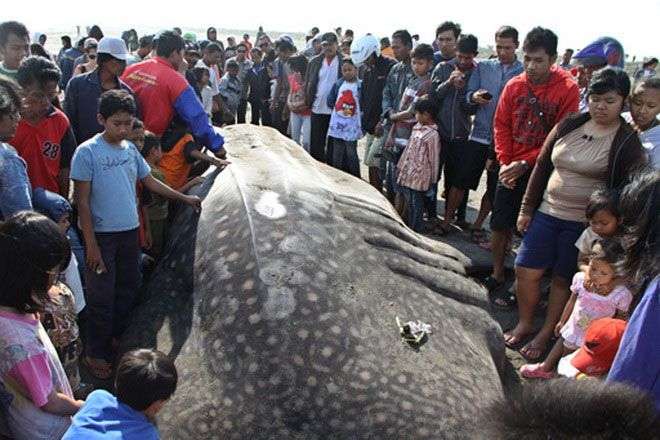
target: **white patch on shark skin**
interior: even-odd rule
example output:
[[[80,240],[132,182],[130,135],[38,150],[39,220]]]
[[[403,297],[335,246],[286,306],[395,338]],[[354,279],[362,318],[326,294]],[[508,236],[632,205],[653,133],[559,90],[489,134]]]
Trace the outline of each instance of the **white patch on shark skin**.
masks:
[[[279,320],[287,318],[295,310],[296,304],[295,296],[293,290],[287,287],[268,287],[267,299],[263,306],[262,311],[265,318]]]
[[[233,274],[229,270],[228,264],[224,260],[218,259],[214,264],[215,269],[214,278],[221,280],[226,280],[232,278]]]
[[[279,194],[272,191],[264,191],[255,205],[256,211],[263,216],[273,220],[283,218],[287,212],[286,207],[279,202]]]
[[[308,240],[302,237],[294,235],[290,235],[281,240],[279,248],[284,252],[288,252],[301,254],[305,255],[310,253],[312,249]]]

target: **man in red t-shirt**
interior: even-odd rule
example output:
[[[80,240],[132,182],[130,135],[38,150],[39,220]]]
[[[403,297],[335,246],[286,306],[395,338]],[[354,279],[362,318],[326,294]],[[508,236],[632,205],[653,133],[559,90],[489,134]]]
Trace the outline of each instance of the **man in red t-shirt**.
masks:
[[[527,34],[523,46],[525,72],[511,79],[504,88],[499,100],[494,120],[494,135],[495,149],[500,168],[490,226],[492,231],[491,248],[493,255],[493,272],[485,283],[496,305],[512,306],[515,299],[507,292],[502,292],[505,280],[504,261],[516,222],[528,180],[545,139],[550,130],[569,113],[578,112],[579,89],[570,74],[555,66],[557,54],[557,37],[551,30],[536,27]]]
[[[200,101],[192,88],[178,70],[184,61],[184,40],[178,35],[171,31],[164,31],[157,35],[157,56],[127,67],[121,78],[133,91],[139,104],[142,114],[145,128],[158,136],[162,136],[170,126],[175,114],[183,120],[191,133],[199,143],[205,146],[219,157],[225,154],[223,147],[224,141],[222,137],[209,122],[208,117]]]
[[[69,188],[69,170],[71,158],[76,147],[76,141],[66,115],[52,104],[57,95],[57,89],[61,74],[57,66],[51,61],[43,57],[32,56],[22,61],[17,73],[17,80],[23,90],[23,107],[21,111],[21,118],[14,138],[8,142],[14,146],[20,156],[25,160],[29,179],[33,189],[40,187],[68,198]]]

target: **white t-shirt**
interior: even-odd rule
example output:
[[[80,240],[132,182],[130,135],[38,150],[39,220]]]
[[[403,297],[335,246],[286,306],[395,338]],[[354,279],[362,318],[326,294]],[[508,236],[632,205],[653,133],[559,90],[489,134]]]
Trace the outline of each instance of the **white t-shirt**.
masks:
[[[64,272],[65,283],[72,292],[74,297],[76,314],[80,313],[84,308],[86,304],[82,285],[78,268],[78,263],[75,256],[72,252],[69,264]]]
[[[344,81],[339,88],[336,101],[332,111],[328,132],[328,136],[349,141],[357,141],[362,137],[359,94],[359,83],[357,80],[352,82]]]
[[[216,69],[206,65],[202,59],[201,59],[196,63],[195,67],[205,68],[209,70],[209,86],[213,92],[212,96],[219,94],[219,79],[216,72]]]
[[[202,102],[204,109],[205,113],[210,116],[212,115],[213,102],[213,98],[215,95],[212,88],[208,84],[201,89]]]
[[[332,113],[332,109],[327,106],[327,97],[338,78],[339,64],[339,57],[335,56],[329,65],[326,59],[324,57],[319,73],[319,79],[315,99],[313,103],[312,110],[313,113],[330,115]]]

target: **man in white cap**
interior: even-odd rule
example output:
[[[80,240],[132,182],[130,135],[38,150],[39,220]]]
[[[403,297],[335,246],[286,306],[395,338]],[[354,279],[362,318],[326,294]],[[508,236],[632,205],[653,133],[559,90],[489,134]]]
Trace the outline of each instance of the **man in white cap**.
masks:
[[[383,128],[380,118],[382,111],[382,98],[386,80],[390,70],[396,62],[392,58],[384,57],[381,53],[379,40],[370,33],[358,39],[353,41],[351,45],[351,59],[359,68],[363,97],[361,102],[362,119],[361,124],[363,130],[366,134],[366,149],[364,162],[369,168],[369,183],[381,192],[383,188],[380,167],[382,149],[385,139]]]
[[[122,39],[113,37],[104,37],[99,41],[97,51],[97,69],[71,79],[66,89],[64,109],[69,119],[78,143],[82,143],[98,133],[103,132],[103,127],[97,122],[98,102],[100,97],[103,92],[113,89],[123,89],[132,94],[132,90],[120,78],[126,66],[126,62],[129,56],[125,43]]]

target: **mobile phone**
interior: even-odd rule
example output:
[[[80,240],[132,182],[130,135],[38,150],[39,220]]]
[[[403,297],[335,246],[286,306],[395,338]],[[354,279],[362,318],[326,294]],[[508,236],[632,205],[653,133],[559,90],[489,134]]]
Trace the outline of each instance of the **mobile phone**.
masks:
[[[489,91],[488,93],[487,91],[481,95],[483,99],[490,100],[494,97],[493,96]]]

